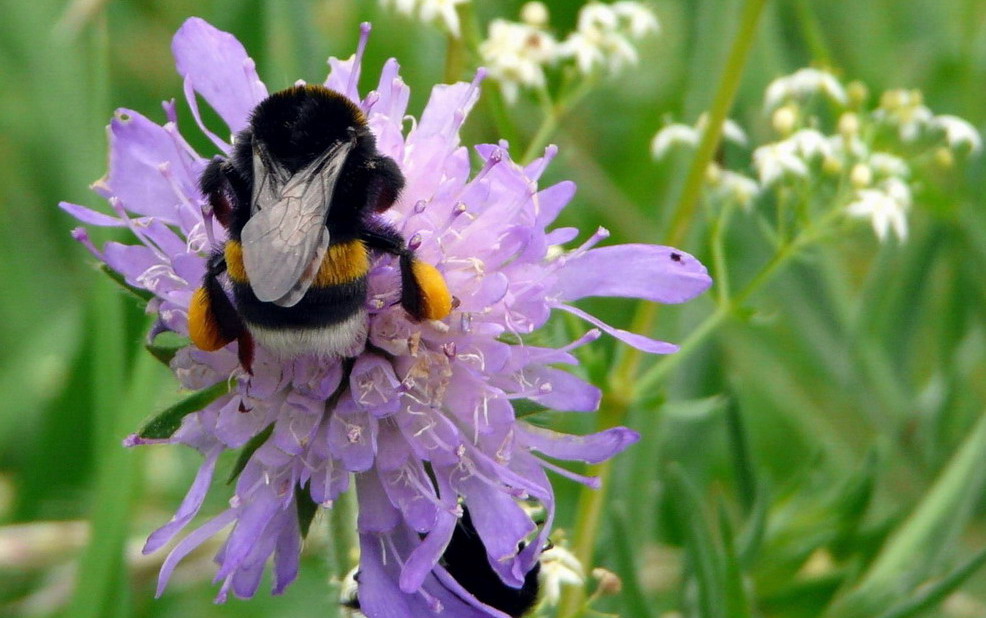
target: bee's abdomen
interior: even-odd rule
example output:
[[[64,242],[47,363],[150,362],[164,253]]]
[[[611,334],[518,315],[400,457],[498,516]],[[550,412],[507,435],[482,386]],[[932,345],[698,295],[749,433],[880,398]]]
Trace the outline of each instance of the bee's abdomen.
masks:
[[[296,304],[288,308],[258,300],[252,289],[243,265],[242,248],[237,241],[226,242],[225,253],[228,274],[232,283],[238,311],[248,325],[258,326],[267,329],[306,329],[331,326],[345,322],[364,310],[367,291],[367,274],[370,263],[366,248],[362,241],[354,240],[330,245],[312,285],[304,297]]]

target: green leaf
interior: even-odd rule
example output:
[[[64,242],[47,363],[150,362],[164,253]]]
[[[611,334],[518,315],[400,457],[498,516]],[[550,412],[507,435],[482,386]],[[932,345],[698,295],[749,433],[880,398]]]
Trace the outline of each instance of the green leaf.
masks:
[[[913,598],[894,607],[878,617],[880,618],[910,618],[935,607],[954,591],[983,565],[986,561],[986,548],[977,554],[936,582],[923,590]]]
[[[265,443],[272,433],[275,424],[271,423],[260,432],[249,440],[242,449],[227,480],[227,484],[232,483],[241,473],[256,450]]]
[[[161,412],[148,422],[137,432],[141,438],[152,439],[166,439],[172,436],[179,427],[183,418],[188,414],[199,411],[209,404],[230,391],[228,382],[224,381],[197,392]]]
[[[624,508],[616,508],[611,515],[611,524],[614,537],[614,555],[623,585],[621,596],[626,613],[635,617],[646,618],[653,615],[651,611],[652,604],[645,595],[641,587],[637,576],[639,570],[634,558],[637,553],[639,541],[631,539],[627,531],[627,517]]]
[[[697,600],[698,606],[698,614],[706,618],[727,618],[723,612],[727,604],[722,574],[723,566],[720,561],[719,552],[707,517],[702,507],[700,494],[679,464],[673,462],[667,467],[666,476],[676,518],[684,537],[684,542],[690,565],[698,590]]]
[[[725,594],[726,608],[726,615],[730,618],[750,618],[750,606],[743,580],[743,570],[734,545],[734,536],[728,513],[720,501],[719,508],[719,531],[722,543],[723,557],[723,573],[724,579],[723,586]]]
[[[168,366],[179,350],[189,345],[189,339],[171,332],[164,332],[155,337],[154,341],[145,345],[145,349],[153,356],[165,365]]]
[[[313,520],[318,510],[319,506],[312,498],[309,490],[297,484],[295,491],[298,519],[302,538],[306,538]]]
[[[866,617],[876,615],[890,603],[904,595],[926,579],[966,524],[986,484],[986,415],[983,415],[946,468],[912,513],[891,536],[858,585],[829,608],[826,616],[843,618]]]

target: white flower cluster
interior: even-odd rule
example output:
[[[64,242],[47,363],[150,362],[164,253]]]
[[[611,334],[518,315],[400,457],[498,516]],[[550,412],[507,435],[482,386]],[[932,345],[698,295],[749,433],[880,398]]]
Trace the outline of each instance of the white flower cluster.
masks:
[[[611,4],[591,1],[580,9],[577,28],[561,42],[550,33],[548,9],[542,2],[528,2],[521,8],[521,23],[496,18],[489,25],[487,39],[480,44],[479,51],[490,76],[500,83],[507,99],[514,102],[520,87],[539,88],[545,85],[545,68],[572,60],[580,72],[588,75],[600,69],[614,74],[627,65],[636,63],[638,59],[637,51],[632,41],[659,30],[658,20],[652,11],[640,2],[621,1]]]
[[[392,8],[401,14],[411,17],[416,17],[425,22],[439,22],[451,34],[456,37],[460,36],[460,23],[455,6],[466,3],[470,0],[380,0],[381,5],[385,8]]]
[[[920,184],[920,171],[932,162],[944,166],[954,165],[955,157],[976,154],[983,148],[980,133],[969,122],[952,115],[936,115],[925,105],[919,90],[892,90],[884,92],[876,109],[866,108],[866,87],[857,82],[845,86],[835,74],[816,68],[805,68],[771,82],[766,90],[763,104],[780,139],[757,147],[752,151],[752,164],[757,180],[712,164],[706,175],[709,197],[724,199],[748,208],[758,195],[774,190],[779,199],[810,199],[816,195],[827,199],[836,194],[837,207],[850,217],[868,219],[881,242],[892,233],[902,242],[908,236],[907,215],[914,202],[914,188]],[[696,145],[701,134],[701,123],[695,127],[672,122],[659,131],[650,143],[653,156],[660,159],[675,147]],[[723,130],[725,139],[744,134],[728,121]],[[824,132],[825,118],[838,118],[831,134]],[[785,191],[791,186],[811,187],[810,191]],[[745,137],[731,141],[745,144]]]
[[[744,209],[750,208],[760,191],[758,183],[751,178],[742,174],[721,168],[716,164],[711,164],[707,174],[708,183],[718,197],[737,204]],[[707,124],[707,117],[704,113],[693,126],[680,123],[668,123],[652,138],[650,147],[652,156],[656,159],[662,159],[674,150],[681,147],[692,148],[696,147]],[[747,135],[736,121],[727,118],[722,129],[724,140],[746,147],[748,141]]]

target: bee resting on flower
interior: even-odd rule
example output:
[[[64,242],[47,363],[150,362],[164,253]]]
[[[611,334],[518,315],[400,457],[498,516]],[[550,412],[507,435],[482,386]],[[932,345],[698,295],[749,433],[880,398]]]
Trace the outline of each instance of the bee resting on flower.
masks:
[[[373,90],[362,94],[356,89],[369,29],[365,25],[357,53],[348,60],[331,59],[325,87],[343,95],[365,118],[379,152],[396,162],[406,182],[395,206],[375,216],[399,232],[420,259],[440,272],[457,302],[442,320],[412,320],[401,304],[400,268],[394,256],[374,253],[366,274],[365,311],[368,344],[354,358],[280,357],[258,344],[250,374],[241,369],[234,342],[209,352],[188,345],[178,350],[169,364],[184,389],[211,393],[211,399],[167,428],[152,424],[127,439],[127,445],[182,444],[201,452],[204,461],[174,517],[149,535],[144,552],[170,548],[159,575],[159,596],[185,556],[228,528],[217,562],[218,599],[253,596],[272,557],[274,594],[282,592],[296,577],[304,532],[318,506],[328,509],[343,492],[355,491],[358,507],[360,608],[368,616],[505,616],[504,612],[480,600],[446,569],[443,554],[467,508],[492,572],[506,586],[519,588],[538,563],[552,528],[556,503],[548,471],[594,487],[599,481],[567,470],[559,461],[602,462],[639,439],[623,426],[585,436],[566,435],[517,417],[513,404],[523,399],[540,409],[587,412],[597,409],[601,391],[564,367],[578,364],[572,351],[606,333],[648,353],[674,352],[677,346],[610,326],[575,305],[582,297],[607,296],[684,303],[710,287],[707,271],[692,255],[667,247],[642,244],[599,246],[609,235],[602,229],[579,241],[579,230],[552,225],[576,190],[571,181],[543,187],[538,182],[557,149],[524,166],[512,160],[507,143],[476,145],[481,167],[471,170],[469,149],[459,143],[459,130],[479,97],[480,74],[473,82],[435,86],[417,122],[406,122],[409,91],[393,59],[384,64]],[[110,169],[94,190],[109,201],[110,215],[66,202],[61,206],[84,224],[125,228],[134,235],[130,245],[111,241],[96,248],[81,229],[75,234],[96,257],[150,299],[147,310],[158,318],[151,336],[166,331],[188,335],[190,305],[212,249],[226,238],[198,184],[213,154],[229,155],[232,146],[202,123],[199,101],[212,106],[233,134],[241,131],[269,92],[239,41],[194,17],[175,34],[172,47],[194,120],[216,147],[212,153],[198,153],[185,140],[174,103],[165,103],[163,125],[134,110],[119,110],[110,124]],[[242,459],[228,507],[197,520],[223,452],[240,450]],[[569,313],[590,324],[584,335],[557,347],[528,344],[523,337],[543,326],[554,312]],[[522,505],[543,506],[544,519],[535,522]]]

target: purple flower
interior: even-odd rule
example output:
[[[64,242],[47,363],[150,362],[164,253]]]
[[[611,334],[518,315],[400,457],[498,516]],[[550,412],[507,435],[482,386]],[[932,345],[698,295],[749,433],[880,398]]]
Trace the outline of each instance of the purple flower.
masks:
[[[676,346],[611,327],[571,304],[587,296],[615,296],[678,304],[700,294],[711,284],[705,268],[692,256],[668,247],[644,245],[595,246],[608,235],[601,229],[574,249],[560,250],[579,235],[574,228],[547,229],[576,191],[571,181],[541,188],[537,181],[555,153],[554,146],[527,167],[512,162],[506,143],[475,147],[484,164],[474,175],[458,132],[479,95],[478,82],[436,86],[419,120],[405,116],[409,93],[393,59],[384,64],[377,88],[360,98],[355,86],[361,67],[359,53],[345,62],[332,58],[326,86],[346,95],[364,111],[382,153],[396,160],[408,182],[397,205],[382,216],[415,246],[418,258],[439,268],[459,305],[443,321],[413,322],[399,305],[399,271],[392,257],[376,256],[368,281],[369,345],[346,372],[340,360],[303,356],[286,362],[258,347],[251,375],[239,368],[234,343],[214,353],[184,346],[170,363],[182,386],[193,391],[230,383],[232,388],[197,412],[185,415],[169,438],[129,437],[128,445],[161,442],[187,444],[206,458],[174,518],[150,535],[144,550],[151,553],[172,541],[198,515],[222,451],[246,447],[253,450],[239,475],[229,507],[177,541],[160,571],[159,596],[180,560],[214,534],[232,527],[217,557],[218,599],[253,596],[268,560],[273,556],[274,593],[279,593],[296,577],[302,535],[298,502],[328,506],[354,482],[359,504],[360,601],[367,616],[407,616],[441,612],[453,616],[505,615],[473,598],[439,563],[466,504],[494,571],[509,585],[519,587],[538,559],[552,525],[555,501],[546,469],[592,486],[598,481],[571,473],[550,460],[602,462],[639,439],[623,426],[585,437],[560,434],[516,418],[512,401],[524,398],[554,410],[588,412],[598,408],[600,390],[555,365],[576,365],[571,349],[597,339],[602,331],[652,354],[674,352]],[[97,249],[81,229],[75,236],[131,286],[152,293],[148,309],[159,317],[154,334],[166,330],[186,335],[189,303],[204,274],[207,252],[225,239],[196,183],[209,160],[193,150],[178,131],[174,102],[164,103],[167,122],[161,126],[135,111],[119,110],[109,126],[110,170],[94,189],[110,202],[112,216],[64,202],[61,207],[87,225],[129,227],[139,244],[108,243]],[[174,38],[173,50],[195,120],[223,154],[231,149],[223,135],[238,132],[268,92],[238,40],[195,17],[184,24]],[[521,337],[542,326],[554,309],[569,312],[596,326],[560,350],[523,344]],[[215,132],[206,127],[198,111],[198,96],[218,112],[228,128]],[[545,508],[546,520],[538,526],[520,505],[533,500]],[[364,26],[360,52],[370,28]]]

